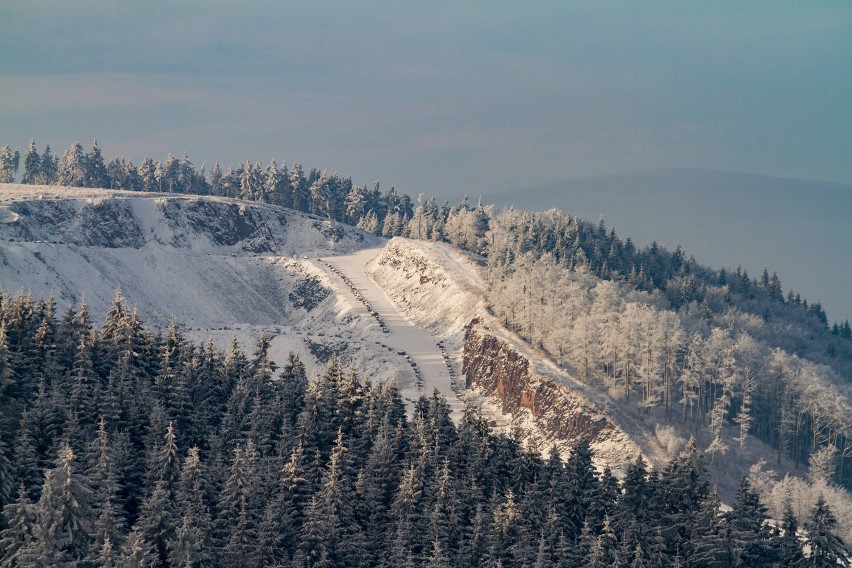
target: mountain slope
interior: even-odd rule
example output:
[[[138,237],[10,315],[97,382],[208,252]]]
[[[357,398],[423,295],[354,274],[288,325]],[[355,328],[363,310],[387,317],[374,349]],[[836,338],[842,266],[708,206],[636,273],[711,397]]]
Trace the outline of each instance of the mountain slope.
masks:
[[[368,314],[358,312],[356,305],[336,293],[335,282],[310,258],[381,244],[382,240],[360,230],[282,208],[213,197],[194,197],[68,188],[3,185],[0,196],[0,287],[8,292],[30,291],[37,296],[53,295],[60,311],[84,300],[95,321],[102,321],[117,291],[149,321],[160,328],[173,318],[188,326],[190,334],[198,340],[212,339],[223,347],[235,336],[242,345],[253,344],[261,331],[271,337],[271,353],[276,360],[284,361],[291,350],[300,355],[310,372],[333,354],[343,353],[350,344],[362,345],[354,361],[384,380],[396,377],[402,384],[414,383],[413,376],[383,364],[386,354],[373,342],[380,334]]]
[[[579,380],[577,370],[555,362],[539,343],[530,345],[489,312],[488,289],[480,258],[442,243],[396,238],[388,242],[353,228],[278,207],[221,198],[6,185],[0,190],[0,287],[12,292],[23,288],[41,296],[53,291],[61,309],[84,296],[98,322],[109,307],[117,288],[148,319],[161,326],[174,316],[188,324],[191,338],[226,345],[234,336],[245,346],[263,332],[272,337],[270,355],[281,363],[290,351],[300,354],[310,372],[336,354],[378,382],[396,380],[409,400],[425,393],[415,370],[395,342],[390,341],[361,299],[329,264],[343,268],[344,255],[392,301],[390,307],[374,302],[380,316],[417,329],[418,338],[440,340],[445,354],[431,348],[411,355],[446,359],[464,374],[469,391],[462,396],[484,406],[493,424],[521,434],[546,451],[552,444],[566,450],[581,437],[591,442],[600,462],[619,470],[640,452],[659,467],[681,448],[689,433],[675,430],[591,384]],[[738,473],[745,472],[749,463],[773,454],[758,442],[752,443],[741,467],[715,466],[723,497],[732,495]],[[381,247],[372,261],[351,253]],[[390,313],[397,308],[405,318]]]

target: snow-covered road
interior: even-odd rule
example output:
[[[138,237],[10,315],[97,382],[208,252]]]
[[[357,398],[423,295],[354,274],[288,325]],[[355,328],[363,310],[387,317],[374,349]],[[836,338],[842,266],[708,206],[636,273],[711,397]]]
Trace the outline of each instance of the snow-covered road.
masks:
[[[381,324],[377,323],[384,344],[408,355],[420,373],[422,393],[430,396],[435,388],[445,397],[453,412],[453,419],[459,421],[463,405],[453,388],[453,381],[442,351],[435,338],[427,331],[411,323],[402,313],[384,291],[366,273],[365,265],[380,253],[381,248],[370,248],[348,255],[321,258],[323,268],[330,266],[337,270],[336,275],[332,270],[332,276],[342,282],[345,293],[352,294],[357,300],[365,302],[378,314],[378,318],[387,329],[388,333],[381,333]],[[347,280],[362,298],[357,297],[347,285]]]

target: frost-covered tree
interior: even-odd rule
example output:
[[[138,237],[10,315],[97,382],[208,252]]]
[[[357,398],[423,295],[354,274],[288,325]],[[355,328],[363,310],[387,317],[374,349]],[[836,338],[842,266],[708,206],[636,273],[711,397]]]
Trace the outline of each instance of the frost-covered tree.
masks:
[[[29,144],[28,151],[24,160],[24,173],[22,177],[21,183],[26,184],[33,184],[40,183],[41,177],[41,158],[38,153],[35,145],[35,141],[31,139]]]
[[[8,145],[6,146],[0,147],[0,183],[14,183],[20,160],[20,156],[18,150],[12,150]]]
[[[91,149],[84,157],[84,168],[85,174],[84,187],[107,188],[111,186],[106,166],[100,149],[95,139]]]
[[[81,144],[76,142],[64,153],[60,162],[58,172],[58,183],[63,186],[78,187],[84,187],[88,178],[87,165],[87,160]]]
[[[46,472],[41,497],[36,509],[36,520],[33,532],[34,538],[33,547],[42,563],[49,566],[72,566],[84,559],[88,553],[90,528],[92,523],[91,494],[87,479],[80,472],[75,470],[75,453],[67,446],[60,454],[56,467]]]
[[[57,183],[59,158],[53,155],[49,145],[48,145],[41,156],[40,161],[40,173],[38,183],[50,185]]]
[[[849,566],[849,553],[834,532],[837,522],[830,508],[822,496],[820,496],[805,526],[810,553],[808,559],[808,566],[824,568],[840,566]]]

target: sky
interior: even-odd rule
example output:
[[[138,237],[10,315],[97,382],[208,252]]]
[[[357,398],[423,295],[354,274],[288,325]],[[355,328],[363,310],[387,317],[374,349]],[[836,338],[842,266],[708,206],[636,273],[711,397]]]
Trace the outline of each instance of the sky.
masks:
[[[25,149],[30,137],[60,153],[76,140],[88,148],[95,137],[107,157],[123,155],[139,164],[142,158],[188,153],[195,164],[277,160],[334,170],[360,184],[382,183],[414,196],[420,193],[456,199],[465,194],[491,199],[502,193],[562,182],[657,168],[698,168],[852,183],[852,3],[845,1],[804,2],[592,1],[477,2],[301,1],[218,2],[209,0],[125,2],[0,1],[0,143]]]

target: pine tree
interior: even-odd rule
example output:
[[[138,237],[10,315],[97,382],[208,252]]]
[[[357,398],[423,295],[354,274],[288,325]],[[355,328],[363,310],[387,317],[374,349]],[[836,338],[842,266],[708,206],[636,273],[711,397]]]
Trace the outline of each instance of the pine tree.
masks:
[[[361,494],[364,510],[361,520],[363,526],[366,527],[368,551],[372,558],[377,558],[383,546],[383,537],[389,522],[390,508],[393,501],[394,491],[399,481],[399,473],[394,449],[392,443],[392,434],[389,423],[385,421],[380,429],[371,449],[367,464],[363,471]]]
[[[623,483],[623,494],[619,501],[618,525],[622,527],[628,526],[632,521],[641,522],[645,519],[648,507],[648,503],[651,497],[647,481],[647,468],[641,453],[633,463],[628,466]]]
[[[453,566],[447,556],[440,541],[436,539],[433,543],[431,554],[427,558],[424,564],[424,568],[450,568]]]
[[[587,440],[581,440],[574,448],[566,464],[565,474],[570,482],[567,487],[567,492],[564,496],[563,510],[559,512],[565,524],[566,535],[569,539],[577,540],[586,521],[586,516],[592,495],[596,492],[597,478],[592,461],[592,454]]]
[[[87,179],[86,157],[81,144],[78,142],[72,145],[63,155],[57,172],[59,185],[74,187],[85,187]]]
[[[117,563],[117,568],[153,568],[159,565],[159,561],[155,552],[150,544],[146,542],[140,530],[134,530],[130,534]]]
[[[0,147],[0,183],[14,183],[16,174],[19,167],[20,157],[18,150],[12,151],[9,146]]]
[[[772,551],[769,547],[770,535],[764,524],[766,517],[766,508],[760,503],[758,494],[752,490],[747,477],[742,477],[732,509],[725,517],[731,549],[735,564],[740,565],[757,567],[775,565]]]
[[[793,513],[792,509],[788,503],[785,509],[782,524],[783,534],[778,538],[774,539],[776,545],[778,556],[778,560],[780,565],[791,568],[803,568],[807,565],[804,556],[802,548],[802,543],[798,535],[798,523]]]
[[[247,557],[249,545],[253,546],[257,538],[258,518],[262,513],[257,504],[257,453],[250,439],[244,448],[238,445],[234,452],[234,456],[227,479],[219,499],[219,514],[215,523],[215,532],[224,561]]]
[[[347,537],[351,536],[352,522],[352,514],[350,506],[352,495],[351,481],[346,447],[343,443],[342,432],[340,432],[330,457],[329,463],[319,490],[315,495],[306,515],[300,548],[310,560],[326,557],[331,561],[347,566],[354,553],[352,543]],[[319,534],[323,535],[321,543],[315,538]]]
[[[87,559],[89,564],[97,568],[114,568],[118,565],[119,559],[117,552],[113,546],[112,542],[108,536],[107,536],[99,547],[93,546]]]
[[[143,503],[138,521],[135,527],[142,539],[152,547],[156,560],[156,566],[168,566],[168,551],[175,537],[175,505],[169,494],[169,490],[166,482],[162,480],[157,480],[151,494]],[[132,541],[128,541],[128,546],[132,546]]]
[[[424,533],[421,501],[423,485],[420,473],[412,464],[404,474],[391,507],[390,521],[387,534],[388,538],[387,547],[387,560],[391,566],[405,563],[410,554],[418,558],[422,548],[418,537]]]
[[[91,338],[83,337],[80,342],[75,359],[73,368],[66,378],[66,383],[72,385],[68,405],[65,437],[72,446],[82,449],[87,441],[91,439],[97,418],[96,413],[100,388],[100,382],[95,373],[91,357]]]
[[[169,550],[169,558],[171,565],[189,568],[201,568],[214,565],[213,548],[211,540],[212,522],[206,502],[207,481],[203,472],[198,447],[192,447],[189,451],[182,470],[177,499],[177,518],[181,520],[176,532],[175,539]]]
[[[11,501],[13,484],[14,484],[14,470],[13,465],[9,458],[11,450],[6,439],[12,435],[12,429],[4,425],[4,419],[0,417],[0,509]],[[0,411],[2,411],[4,405],[0,402]]]
[[[612,563],[614,559],[616,544],[616,537],[610,525],[608,517],[605,517],[601,531],[591,548],[586,558],[586,565],[590,568],[608,568]]]
[[[499,561],[506,565],[521,565],[527,560],[531,552],[527,539],[528,535],[515,502],[514,494],[510,488],[506,494],[505,499],[495,509],[491,529],[493,537],[492,545],[489,555],[493,563]]]
[[[91,517],[91,496],[87,478],[74,470],[75,454],[70,448],[66,447],[60,454],[56,467],[46,472],[41,497],[37,507],[36,522],[33,532],[35,537],[34,545],[42,561],[48,565],[57,566],[72,566],[85,558],[88,552]]]
[[[88,460],[91,464],[88,471],[93,497],[93,510],[95,517],[92,534],[94,540],[91,551],[100,552],[108,540],[111,547],[119,546],[123,541],[125,525],[124,513],[119,498],[121,488],[118,481],[118,474],[113,453],[113,446],[109,438],[104,418],[99,421],[97,437],[90,447]]]
[[[159,450],[154,454],[149,473],[149,478],[150,482],[163,482],[168,494],[170,501],[176,498],[177,487],[180,477],[180,465],[175,430],[173,424],[169,422],[165,432],[164,441]]]
[[[36,510],[34,505],[28,501],[26,488],[21,484],[18,493],[18,497],[15,501],[4,506],[2,514],[7,526],[0,533],[0,566],[24,566],[34,560],[31,555],[27,559],[26,550],[32,551],[35,539],[34,532],[34,527],[36,520]]]
[[[685,544],[685,552],[689,565],[715,567],[733,566],[733,555],[731,550],[729,534],[729,525],[720,523],[719,512],[720,504],[718,496],[714,491],[703,503],[693,525],[690,538]]]
[[[305,458],[302,446],[298,445],[292,452],[290,458],[281,471],[277,496],[267,504],[259,534],[261,552],[264,562],[270,564],[283,563],[293,555],[299,542],[301,528],[303,524],[305,511],[310,500],[309,485],[305,477]]]
[[[823,568],[842,566],[849,566],[849,557],[842,542],[834,533],[837,522],[835,517],[821,494],[805,526],[807,537],[807,543],[810,547],[810,555],[808,559],[808,566]]]
[[[148,484],[153,483],[153,489],[142,506],[137,526],[143,539],[152,546],[156,553],[159,565],[166,566],[168,561],[168,552],[174,542],[177,519],[177,490],[180,477],[180,466],[173,425],[169,423],[166,429],[165,442],[153,456],[148,474]]]
[[[45,149],[40,160],[40,175],[38,181],[38,183],[50,185],[57,183],[58,171],[58,157],[53,156],[49,145],[45,147]]]
[[[24,164],[24,172],[21,183],[26,184],[33,184],[40,183],[41,177],[41,159],[37,151],[34,140],[30,140],[28,151],[25,157]]]
[[[85,177],[84,184],[85,187],[99,188],[106,188],[110,187],[110,182],[105,164],[99,147],[95,139],[90,152],[85,155],[83,164],[84,164]]]

